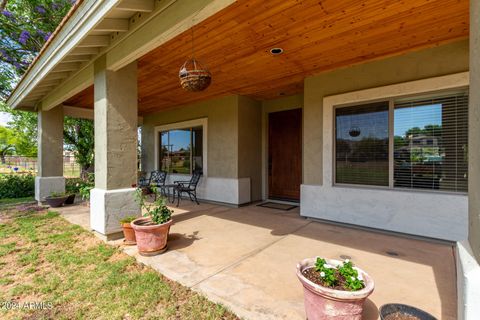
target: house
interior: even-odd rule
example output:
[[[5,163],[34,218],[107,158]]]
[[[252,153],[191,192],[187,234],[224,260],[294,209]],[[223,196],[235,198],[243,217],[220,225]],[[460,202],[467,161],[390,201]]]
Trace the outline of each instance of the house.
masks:
[[[91,194],[92,228],[100,234],[109,235],[118,231],[121,216],[137,212],[131,185],[137,182],[137,126],[141,127],[143,171],[151,171],[171,163],[169,179],[177,180],[199,168],[203,173],[198,195],[200,199],[233,205],[242,205],[265,199],[299,202],[302,216],[425,237],[457,242],[459,318],[474,319],[479,312],[480,283],[480,89],[480,4],[478,0],[337,1],[177,0],[84,0],[77,3],[36,59],[7,102],[15,108],[39,113],[39,169],[36,181],[36,198],[40,201],[51,192],[64,190],[62,167],[62,124],[64,115],[95,119],[95,188]],[[194,93],[185,91],[179,86],[178,71],[192,54],[210,68],[213,79],[207,91]],[[425,138],[435,146],[422,148],[423,156],[416,151]],[[397,138],[410,131],[410,142]],[[172,159],[180,151],[187,159]]]

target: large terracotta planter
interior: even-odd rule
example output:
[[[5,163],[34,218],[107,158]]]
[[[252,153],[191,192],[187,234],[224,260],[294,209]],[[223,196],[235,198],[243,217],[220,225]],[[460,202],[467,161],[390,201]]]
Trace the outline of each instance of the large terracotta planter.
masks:
[[[134,229],[138,250],[141,255],[149,256],[158,254],[164,252],[167,248],[167,240],[170,227],[173,221],[171,220],[161,225],[153,224],[150,218],[141,217],[131,222],[132,228]]]
[[[129,245],[135,245],[136,243],[136,241],[135,232],[131,225],[131,223],[122,223],[122,227],[124,235],[124,244]]]
[[[367,273],[360,269],[355,267],[363,277],[366,287],[358,291],[344,291],[331,289],[315,284],[303,276],[302,272],[308,268],[314,267],[317,258],[310,258],[303,260],[297,264],[297,276],[302,284],[304,289],[304,299],[306,315],[308,320],[334,319],[337,320],[360,320],[362,316],[364,302],[369,295],[374,291],[374,281]],[[335,266],[343,262],[336,260],[327,260],[327,263]]]

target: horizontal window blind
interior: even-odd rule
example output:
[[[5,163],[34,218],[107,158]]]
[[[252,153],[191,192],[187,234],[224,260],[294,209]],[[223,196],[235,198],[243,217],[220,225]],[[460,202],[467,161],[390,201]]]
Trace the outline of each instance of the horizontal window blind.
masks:
[[[464,92],[430,98],[420,98],[407,100],[395,101],[394,106],[394,187],[399,188],[440,190],[445,191],[466,192],[468,184],[468,153],[468,95]]]
[[[387,100],[386,102],[374,103],[359,106],[336,108],[335,128],[336,132],[336,165],[335,169],[336,179],[336,183],[382,186],[389,186],[389,143],[388,116],[389,104]]]

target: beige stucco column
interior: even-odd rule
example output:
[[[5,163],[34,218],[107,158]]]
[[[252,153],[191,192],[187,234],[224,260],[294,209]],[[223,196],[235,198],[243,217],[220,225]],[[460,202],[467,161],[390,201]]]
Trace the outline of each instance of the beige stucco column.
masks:
[[[470,41],[470,75],[469,106],[470,110],[469,115],[469,187],[469,242],[477,261],[480,261],[480,0],[471,0],[471,18]]]
[[[480,0],[470,0],[470,36],[469,43],[470,47],[469,60],[470,83],[469,94],[469,133],[468,152],[469,160],[469,187],[468,199],[469,211],[469,230],[468,241],[457,243],[456,257],[457,261],[457,275],[458,319],[467,320],[479,319],[480,311],[480,196]]]
[[[63,110],[60,106],[47,111],[38,111],[38,172],[35,181],[35,199],[40,202],[45,200],[45,197],[50,195],[53,192],[65,192],[65,180],[63,176]]]
[[[121,231],[119,220],[127,215],[139,215],[139,208],[134,196],[135,189],[131,186],[137,183],[137,66],[135,62],[117,71],[106,70],[104,57],[97,59],[95,64],[94,87],[95,157],[95,187],[91,192],[91,225],[92,229],[106,236],[111,236]]]

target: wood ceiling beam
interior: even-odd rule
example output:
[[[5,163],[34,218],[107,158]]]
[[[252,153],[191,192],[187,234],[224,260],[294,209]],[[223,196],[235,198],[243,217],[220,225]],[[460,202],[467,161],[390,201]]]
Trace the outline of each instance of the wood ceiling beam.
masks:
[[[62,82],[59,80],[52,80],[50,81],[42,81],[36,88],[53,87],[58,85]]]
[[[92,57],[92,55],[70,55],[66,57],[61,61],[64,62],[81,62],[90,61]]]
[[[33,91],[34,96],[35,94],[42,95],[42,96],[47,94],[52,88],[44,88],[41,90],[37,90]]]
[[[69,56],[80,55],[95,55],[99,53],[99,49],[94,47],[78,47],[74,49],[69,53]]]
[[[52,73],[47,76],[49,77],[46,77],[46,80],[58,80],[58,79],[62,80],[66,78],[70,75],[70,72],[55,72],[57,73]]]
[[[66,62],[64,63],[62,62],[52,70],[52,73],[64,72],[69,71],[73,71],[78,70],[79,66],[80,68],[80,63],[74,62]]]
[[[39,93],[33,92],[35,93],[29,94],[29,100],[31,100],[35,101],[40,99],[46,95],[45,93]]]
[[[107,32],[125,32],[129,30],[129,23],[128,19],[120,19],[106,18],[97,25],[94,30],[96,31]]]
[[[110,41],[110,37],[108,36],[88,36],[77,46],[81,48],[84,47],[92,47],[96,48],[101,47],[105,47],[109,45]]]
[[[150,0],[146,1],[147,0],[123,0],[115,9],[124,11],[141,12],[152,12],[154,9],[154,1]]]

